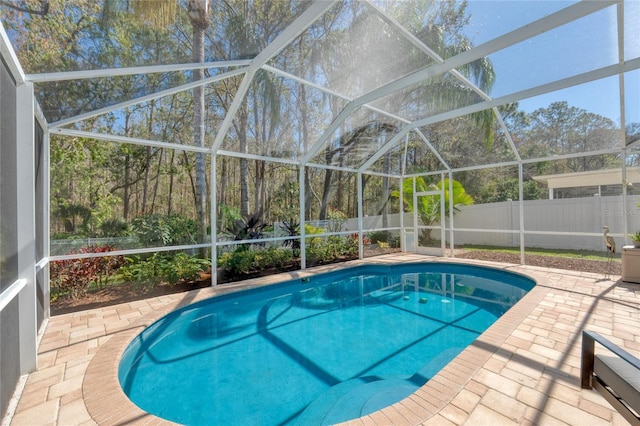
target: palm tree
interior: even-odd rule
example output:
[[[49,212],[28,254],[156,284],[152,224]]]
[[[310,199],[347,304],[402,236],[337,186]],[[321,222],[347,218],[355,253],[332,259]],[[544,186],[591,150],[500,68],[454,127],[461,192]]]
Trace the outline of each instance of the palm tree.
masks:
[[[452,191],[450,191],[449,179],[441,180],[434,184],[426,181],[424,177],[415,177],[415,186],[416,192],[436,191],[441,192],[444,186],[445,218],[459,211],[459,206],[466,205],[470,205],[474,203],[473,199],[460,182],[453,180],[451,183]],[[440,194],[426,197],[419,197],[416,206],[418,214],[424,226],[430,226],[441,219]],[[403,183],[403,199],[405,206],[409,212],[414,212],[413,199],[414,192],[412,179],[405,179]],[[430,229],[423,232],[422,238],[426,242],[430,240]],[[391,192],[391,197],[399,198],[399,190]],[[450,211],[450,200],[453,200],[453,211]]]

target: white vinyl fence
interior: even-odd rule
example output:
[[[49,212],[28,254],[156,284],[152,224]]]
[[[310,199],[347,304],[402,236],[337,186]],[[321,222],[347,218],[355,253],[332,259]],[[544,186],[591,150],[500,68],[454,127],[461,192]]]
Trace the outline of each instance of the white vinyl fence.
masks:
[[[615,238],[618,248],[631,243],[625,234],[625,216],[628,221],[627,233],[640,230],[640,196],[627,196],[627,209],[623,208],[623,196],[596,197],[524,201],[524,241],[526,247],[586,250],[604,250],[602,226],[609,226],[611,235]],[[479,245],[519,247],[520,243],[520,213],[518,200],[506,202],[461,206],[459,212],[454,215],[454,242],[456,246],[462,246],[466,244]],[[373,229],[382,226],[382,218],[377,216],[363,218],[363,229]],[[399,214],[388,215],[388,227],[400,227]],[[349,219],[342,229],[357,230],[357,219]],[[404,227],[412,227],[412,214],[405,214]],[[445,225],[449,230],[449,219]]]

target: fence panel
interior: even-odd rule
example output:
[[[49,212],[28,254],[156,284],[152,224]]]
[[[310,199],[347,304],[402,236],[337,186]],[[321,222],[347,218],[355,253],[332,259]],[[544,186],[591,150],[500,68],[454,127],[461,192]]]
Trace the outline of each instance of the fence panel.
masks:
[[[632,232],[640,228],[639,196],[629,196],[627,210],[623,209],[623,200],[621,196],[524,201],[524,213],[525,247],[531,247],[594,250],[600,250],[604,248],[602,237],[602,227],[608,225],[619,247],[630,242],[624,237],[624,217],[628,216],[629,224],[628,232]],[[454,216],[454,228],[498,229],[519,231],[519,202],[507,202],[464,206],[460,207],[460,212]],[[456,232],[455,241],[456,245],[477,244],[502,246],[504,245],[519,246],[519,234],[510,234],[478,232]],[[586,234],[591,233],[595,235],[548,235],[547,232]]]
[[[589,250],[604,250],[602,226],[609,226],[619,248],[630,243],[629,239],[625,237],[624,220],[628,217],[628,232],[640,231],[640,196],[627,196],[628,203],[625,211],[622,196],[616,196],[524,201],[524,211],[525,247]],[[459,207],[459,212],[454,216],[455,242],[456,246],[464,244],[519,247],[520,241],[520,203],[515,200],[497,203],[481,204]],[[364,229],[372,229],[382,226],[381,216],[371,216],[363,218]],[[388,215],[388,221],[390,228],[400,226],[399,214]],[[350,219],[344,224],[343,229],[357,230],[357,219]],[[406,228],[412,226],[412,215],[407,213],[404,222]],[[462,231],[461,229],[473,229],[478,231]],[[547,234],[555,231],[557,235]],[[449,227],[448,219],[445,227]]]

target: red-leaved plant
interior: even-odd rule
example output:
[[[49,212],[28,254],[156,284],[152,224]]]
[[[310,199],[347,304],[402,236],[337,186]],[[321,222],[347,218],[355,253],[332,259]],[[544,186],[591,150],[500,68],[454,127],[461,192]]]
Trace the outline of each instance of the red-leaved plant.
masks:
[[[98,257],[74,259],[54,261],[50,262],[50,273],[52,289],[57,289],[58,293],[67,294],[72,298],[77,298],[85,294],[93,282],[99,288],[104,287],[109,276],[121,266],[124,264],[124,256],[104,256]],[[108,245],[92,246],[82,247],[79,251],[73,251],[68,254],[101,253],[106,253],[116,249],[112,246]]]

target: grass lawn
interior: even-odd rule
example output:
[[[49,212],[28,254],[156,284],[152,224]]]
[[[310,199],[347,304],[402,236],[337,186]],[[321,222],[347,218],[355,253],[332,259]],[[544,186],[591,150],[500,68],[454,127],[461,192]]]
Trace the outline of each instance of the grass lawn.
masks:
[[[593,260],[608,261],[608,256],[606,250],[600,251],[579,250],[559,249],[533,248],[525,248],[525,254],[530,255],[535,255],[555,257],[562,257],[589,260]],[[516,247],[474,246],[476,245],[464,245],[463,249],[466,251],[490,251],[503,253],[518,254],[520,253],[520,249]],[[613,260],[620,261],[620,253],[613,254]]]

